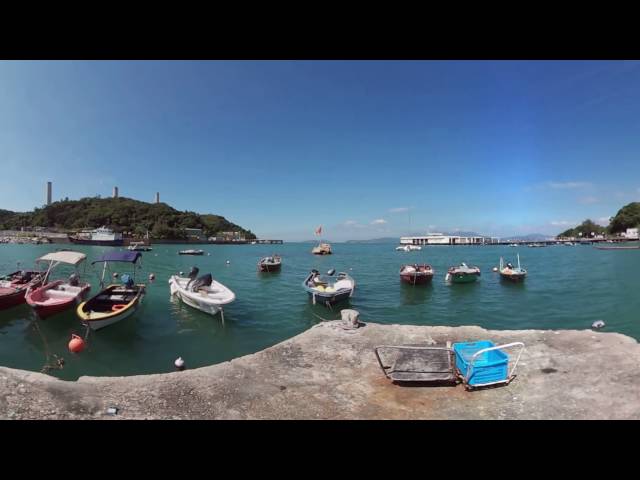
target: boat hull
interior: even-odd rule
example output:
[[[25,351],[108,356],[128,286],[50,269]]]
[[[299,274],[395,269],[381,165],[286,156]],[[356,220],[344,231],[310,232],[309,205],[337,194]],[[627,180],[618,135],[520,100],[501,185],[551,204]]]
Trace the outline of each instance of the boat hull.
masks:
[[[264,272],[267,273],[272,272],[276,272],[281,270],[281,263],[277,263],[279,264],[259,264],[258,268],[260,272]]]
[[[321,293],[308,292],[310,298],[313,300],[315,295],[315,303],[328,304],[333,304],[344,301],[349,299],[351,295],[351,289],[350,291],[335,293],[331,294]]]
[[[140,298],[135,304],[135,305],[129,308],[124,312],[116,316],[101,320],[95,320],[86,322],[91,329],[95,331],[121,321],[133,315],[138,309],[142,300],[142,296]]]
[[[90,286],[88,284],[83,287],[79,295],[53,303],[38,299],[39,295],[39,291],[48,289],[47,287],[51,288],[54,284],[63,283],[59,281],[44,286],[31,292],[26,295],[26,301],[40,319],[45,319],[74,308],[85,299],[90,290]]]
[[[431,282],[433,278],[433,273],[412,273],[408,274],[400,274],[400,278],[402,282],[407,284],[416,285],[421,284],[419,285],[427,284]]]
[[[448,280],[452,283],[459,284],[466,284],[476,282],[479,276],[479,275],[475,274],[463,273],[448,273],[447,276]]]
[[[7,309],[25,303],[26,301],[25,299],[26,289],[22,289],[16,292],[8,293],[10,292],[3,292],[3,290],[9,290],[7,289],[0,289],[0,310]]]
[[[500,275],[501,279],[508,282],[517,283],[523,282],[526,276],[526,274],[508,274],[500,273]]]
[[[72,237],[69,237],[69,239],[72,243],[80,245],[108,246],[123,246],[124,242],[124,239],[116,240],[108,240],[104,241],[96,240],[84,239],[80,239]]]
[[[143,284],[136,287],[139,289],[134,298],[126,307],[118,312],[101,318],[97,317],[92,318],[91,313],[86,311],[90,302],[102,295],[110,293],[113,288],[118,286],[111,285],[107,288],[88,301],[80,304],[77,308],[76,312],[81,321],[91,329],[95,331],[116,323],[121,321],[133,315],[140,307],[145,294],[145,289]]]
[[[207,303],[196,301],[198,300],[187,295],[183,295],[179,290],[176,295],[180,300],[189,306],[211,315],[216,315],[222,310],[222,306],[210,304],[205,304]]]

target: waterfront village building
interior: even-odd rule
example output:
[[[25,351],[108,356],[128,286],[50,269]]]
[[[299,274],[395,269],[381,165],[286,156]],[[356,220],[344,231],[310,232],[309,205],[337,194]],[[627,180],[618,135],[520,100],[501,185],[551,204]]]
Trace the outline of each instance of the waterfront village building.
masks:
[[[206,240],[206,238],[204,234],[202,229],[196,228],[186,228],[184,229],[186,236],[187,234],[188,239],[193,240],[198,240],[202,241]]]
[[[620,235],[628,239],[638,239],[639,237],[639,229],[637,228],[627,228],[625,232]]]
[[[400,237],[400,244],[425,245],[477,245],[494,243],[498,243],[499,239],[494,237],[476,236],[465,236],[445,235],[441,233],[429,233],[424,236],[412,236]]]
[[[245,237],[239,232],[218,232],[215,237],[210,237],[208,241],[245,241]]]

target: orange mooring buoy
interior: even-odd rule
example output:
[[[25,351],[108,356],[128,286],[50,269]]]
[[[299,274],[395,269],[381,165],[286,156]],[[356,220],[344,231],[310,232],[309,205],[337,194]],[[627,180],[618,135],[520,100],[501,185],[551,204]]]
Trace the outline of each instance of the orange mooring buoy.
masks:
[[[68,344],[68,349],[73,353],[79,353],[84,349],[85,345],[85,343],[83,339],[79,336],[75,334],[72,334],[72,337]]]

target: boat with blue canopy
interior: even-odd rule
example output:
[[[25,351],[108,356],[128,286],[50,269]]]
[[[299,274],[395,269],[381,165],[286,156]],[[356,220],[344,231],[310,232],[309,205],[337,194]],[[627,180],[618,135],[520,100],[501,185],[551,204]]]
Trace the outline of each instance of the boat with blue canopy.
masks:
[[[143,256],[139,251],[115,251],[105,253],[91,264],[103,263],[102,275],[100,284],[102,289],[97,295],[79,305],[76,311],[78,316],[83,323],[93,330],[97,330],[125,319],[134,314],[141,305],[147,287],[143,284],[137,284],[135,280],[135,271],[138,266],[137,261]],[[133,267],[132,275],[126,274],[120,275],[121,284],[109,284],[105,289],[104,283],[109,264],[113,262],[122,263],[130,263]],[[115,273],[111,276],[116,279],[119,275]]]

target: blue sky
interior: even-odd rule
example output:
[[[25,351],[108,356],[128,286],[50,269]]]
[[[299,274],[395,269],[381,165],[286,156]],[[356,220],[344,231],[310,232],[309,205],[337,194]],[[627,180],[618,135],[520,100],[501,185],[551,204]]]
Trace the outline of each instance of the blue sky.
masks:
[[[162,200],[181,210],[220,214],[266,238],[311,239],[315,228],[322,223],[326,239],[344,240],[436,231],[472,230],[501,236],[532,233],[555,234],[589,217],[603,223],[624,204],[640,200],[640,63],[617,61],[397,61],[115,62],[0,62],[0,162],[2,169],[0,208],[24,211],[43,204],[45,181],[53,181],[54,199],[110,194],[116,184],[121,195],[151,202],[158,190]]]

